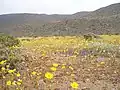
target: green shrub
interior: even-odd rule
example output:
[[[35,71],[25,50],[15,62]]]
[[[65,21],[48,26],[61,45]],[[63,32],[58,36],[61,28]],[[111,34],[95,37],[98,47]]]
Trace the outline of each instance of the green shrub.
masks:
[[[6,47],[10,47],[15,46],[20,44],[18,43],[20,43],[18,39],[17,39],[12,36],[6,35],[1,33],[0,36],[0,43],[1,45]]]
[[[20,49],[15,47],[19,47],[17,46],[21,44],[20,43],[19,40],[11,36],[6,35],[4,34],[0,34],[0,62],[1,62],[5,60],[7,61],[4,66],[4,67],[6,67],[6,65],[9,65],[10,66],[9,69],[13,69],[16,68],[16,64],[20,61]],[[0,65],[0,68],[3,67],[3,65]]]
[[[94,54],[101,56],[110,57],[113,55],[118,58],[120,57],[120,46],[112,44],[106,43],[95,42],[93,43],[89,43],[88,47],[89,45],[89,48],[87,49],[91,51],[95,53]]]

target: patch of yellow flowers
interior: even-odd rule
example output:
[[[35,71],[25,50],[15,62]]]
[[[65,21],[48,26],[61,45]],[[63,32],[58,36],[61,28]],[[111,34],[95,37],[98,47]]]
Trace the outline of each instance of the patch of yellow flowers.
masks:
[[[19,77],[21,76],[20,73],[17,73],[16,76]]]
[[[64,64],[62,67],[62,69],[65,69],[66,68]]]
[[[3,67],[0,69],[3,71],[6,69]]]
[[[8,86],[12,84],[12,82],[10,80],[6,82],[6,86],[7,84]]]
[[[8,74],[9,72],[10,74],[15,72],[17,70],[15,69],[11,70],[8,70]]]
[[[2,60],[0,63],[2,65],[8,61],[6,60]]]
[[[99,63],[102,65],[104,65],[106,63],[102,61],[102,62]]]
[[[72,70],[74,70],[72,66],[70,66],[68,67]]]
[[[52,73],[48,72],[47,73],[46,71],[45,76],[47,79],[52,79],[54,76]]]
[[[58,67],[59,64],[55,63],[53,63],[54,68],[55,67]]]
[[[34,71],[30,74],[35,75],[38,73]]]
[[[21,85],[22,84],[22,80],[20,79],[17,80],[19,81],[13,81],[13,82],[9,80],[6,82],[7,87],[8,86],[13,85]]]
[[[50,68],[52,71],[56,71],[58,69],[56,67],[52,67]]]
[[[73,82],[69,85],[73,88],[76,89],[78,89],[79,85],[77,82]]]

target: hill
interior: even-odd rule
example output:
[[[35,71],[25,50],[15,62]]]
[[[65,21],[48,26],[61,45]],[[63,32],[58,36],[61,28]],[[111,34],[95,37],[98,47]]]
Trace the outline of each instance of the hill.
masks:
[[[116,3],[118,4],[114,4],[104,7],[101,8],[92,12],[85,16],[86,17],[92,17],[90,18],[95,17],[93,18],[98,17],[105,17],[115,15],[120,14],[120,3]]]
[[[51,15],[43,14],[30,14],[26,13],[16,14],[12,14],[0,15],[0,32],[6,33],[15,36],[42,36],[59,35],[77,35],[86,33],[91,32],[98,34],[119,34],[120,32],[120,3],[116,3],[99,9],[91,12],[80,12],[70,15],[63,15],[55,14]]]

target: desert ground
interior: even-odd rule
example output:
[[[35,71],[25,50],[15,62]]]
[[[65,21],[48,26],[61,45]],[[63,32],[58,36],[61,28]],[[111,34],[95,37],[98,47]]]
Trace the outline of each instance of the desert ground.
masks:
[[[1,69],[1,73],[9,72],[6,76],[2,74],[0,82],[0,90],[120,90],[120,36],[118,35],[100,35],[101,38],[92,38],[91,40],[87,40],[82,36],[67,36],[63,37],[61,36],[43,37],[31,38],[29,37],[17,38],[21,41],[20,46],[13,47],[19,49],[20,48],[22,61],[18,64],[17,68],[11,69],[13,70],[7,69]],[[3,64],[2,62],[1,65]]]

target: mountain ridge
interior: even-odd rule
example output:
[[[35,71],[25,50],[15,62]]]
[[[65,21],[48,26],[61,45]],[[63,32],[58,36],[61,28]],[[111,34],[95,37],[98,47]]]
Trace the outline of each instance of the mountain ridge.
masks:
[[[70,15],[66,14],[58,15],[60,14],[53,14],[49,15],[45,14],[36,14],[24,13],[10,14],[0,15],[0,32],[6,33],[15,36],[40,36],[59,35],[77,35],[86,33],[90,32],[98,34],[113,34],[120,33],[120,3],[116,3],[99,9],[94,11],[88,12],[89,11],[78,12]]]

